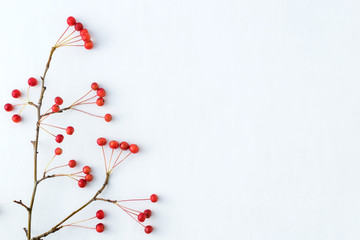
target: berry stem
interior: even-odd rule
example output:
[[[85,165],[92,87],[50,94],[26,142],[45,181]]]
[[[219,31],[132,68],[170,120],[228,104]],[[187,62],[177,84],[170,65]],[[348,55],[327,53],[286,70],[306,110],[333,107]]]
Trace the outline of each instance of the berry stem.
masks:
[[[66,165],[63,165],[51,168],[52,169],[48,169],[47,171],[44,172],[46,173],[52,170],[64,167],[67,167],[68,165],[69,164],[64,164]]]
[[[62,41],[61,44],[57,45],[59,46],[63,45],[72,40],[76,38],[81,37],[81,35],[77,35],[77,36],[71,38],[65,41]],[[81,38],[80,40],[82,40]]]
[[[77,106],[78,105],[86,103],[85,102],[97,97],[97,95],[96,95],[92,97],[82,101],[75,104],[73,104],[73,106]]]
[[[53,161],[56,156],[56,153],[51,159],[46,166],[45,170],[44,171],[45,174],[47,171],[47,169],[52,161]]]
[[[77,227],[89,229],[97,229],[95,228],[89,227],[78,225],[64,225],[61,227]]]
[[[68,30],[70,26],[69,25],[60,37],[55,44],[55,47],[59,42],[62,37],[63,37]]]
[[[73,36],[71,35],[77,31],[75,30],[73,31],[66,37],[58,43],[55,47],[57,47],[61,46],[63,42],[67,40],[70,36]]]
[[[21,113],[28,104],[27,102],[26,105],[25,103],[18,114],[20,115]]]
[[[70,107],[70,109],[73,105],[74,107],[76,103],[77,103],[91,93],[93,90],[92,89],[83,96],[74,102]]]
[[[40,128],[54,137],[57,137],[55,136],[57,135],[53,134],[44,128],[40,126]]]
[[[120,161],[115,165],[113,167],[111,170],[111,171],[115,168],[129,156],[131,155],[131,152],[128,154]]]
[[[44,123],[41,123],[41,125],[44,125],[56,128],[64,130],[66,130],[66,128],[61,127],[57,126]]]
[[[91,220],[96,218],[96,216],[89,218],[84,220],[78,221],[70,224],[64,225],[62,226],[69,226],[80,223]]]
[[[107,169],[107,172],[110,171],[110,167],[113,155],[114,151],[114,149],[112,149],[111,155],[108,166],[109,169]]]
[[[120,205],[118,203],[114,203],[118,206],[126,213],[138,223],[144,227],[145,229],[145,225],[144,225],[140,222],[133,216]]]
[[[107,173],[107,166],[105,153],[104,148],[102,145],[102,149],[104,160],[105,170]]]
[[[124,202],[139,201],[147,201],[152,199],[149,198],[147,199],[131,199],[123,200],[119,200],[115,201],[118,203],[119,202]]]

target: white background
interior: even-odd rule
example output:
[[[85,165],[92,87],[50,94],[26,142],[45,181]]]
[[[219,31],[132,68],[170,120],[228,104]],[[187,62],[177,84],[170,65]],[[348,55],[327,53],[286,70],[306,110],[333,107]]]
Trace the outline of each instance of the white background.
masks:
[[[139,144],[141,152],[124,163],[114,174],[103,196],[118,199],[147,196],[156,192],[160,198],[158,204],[142,203],[131,205],[140,209],[152,208],[154,215],[148,222],[156,228],[151,235],[146,235],[141,227],[114,205],[103,203],[95,203],[75,217],[73,221],[90,217],[100,208],[106,211],[106,231],[100,235],[93,230],[65,229],[45,239],[168,239],[319,240],[351,240],[360,238],[360,125],[360,74],[359,70],[360,44],[360,2],[355,0],[250,1],[242,0],[158,0],[44,1],[1,1],[0,14],[1,37],[0,42],[0,103],[14,102],[9,93],[16,88],[26,91],[27,79],[42,74],[51,47],[66,27],[66,18],[72,14],[90,30],[96,47],[90,51],[75,47],[56,50],[48,78],[44,109],[50,106],[55,96],[62,95],[67,106],[88,90],[91,82],[97,81],[107,90],[106,107],[89,106],[82,108],[98,114],[113,113],[114,121],[110,123],[75,112],[70,112],[49,118],[47,122],[64,126],[73,125],[77,130],[61,144],[64,154],[53,163],[62,164],[73,158],[94,168],[95,181],[83,190],[71,179],[53,179],[39,185],[34,212],[34,235],[46,231],[92,196],[104,179],[101,151],[95,142],[98,136]],[[1,110],[0,123],[0,227],[1,239],[25,239],[26,212],[11,201],[18,198],[28,204],[32,187],[32,145],[28,142],[34,138],[34,109],[27,107],[22,114],[24,121],[20,124],[11,123],[11,114]],[[57,145],[50,136],[41,132],[39,168],[43,168]],[[39,90],[38,86],[30,94],[35,100]]]

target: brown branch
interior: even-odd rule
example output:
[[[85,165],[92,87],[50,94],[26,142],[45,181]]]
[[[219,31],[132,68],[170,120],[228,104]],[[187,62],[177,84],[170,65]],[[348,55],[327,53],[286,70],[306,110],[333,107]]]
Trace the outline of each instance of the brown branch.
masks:
[[[22,206],[28,211],[29,211],[29,207],[26,206],[22,201],[23,200],[16,201],[18,200],[14,200],[13,202],[18,204]]]
[[[34,103],[30,101],[29,100],[28,104],[33,106],[37,108],[39,108],[37,107],[39,106]]]
[[[58,231],[62,228],[63,228],[62,224],[79,212],[89,205],[93,202],[97,200],[97,196],[100,195],[107,185],[109,180],[110,174],[111,173],[106,173],[106,177],[104,182],[102,186],[95,194],[91,199],[79,208],[73,212],[64,219],[57,224],[48,231],[42,234],[32,238],[31,240],[40,240],[40,239]]]
[[[41,114],[41,109],[45,91],[46,89],[45,84],[45,80],[47,72],[50,66],[50,64],[53,54],[56,49],[56,47],[52,47],[45,69],[43,76],[41,77],[42,83],[41,87],[41,91],[38,102],[37,107],[37,114],[36,133],[36,137],[34,143],[33,142],[34,148],[34,185],[32,194],[30,204],[28,211],[28,224],[27,239],[30,240],[31,238],[32,216],[32,212],[35,199],[36,192],[38,184],[39,183],[37,179],[37,166],[39,135],[40,126],[39,126]]]
[[[117,200],[113,200],[101,198],[97,198],[94,200],[99,201],[103,201],[113,203],[117,203],[118,201]]]

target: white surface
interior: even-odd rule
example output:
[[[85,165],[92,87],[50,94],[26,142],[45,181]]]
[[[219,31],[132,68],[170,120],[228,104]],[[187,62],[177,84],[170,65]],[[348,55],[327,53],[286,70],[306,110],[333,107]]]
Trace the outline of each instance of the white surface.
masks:
[[[72,180],[51,180],[39,186],[34,219],[34,234],[44,231],[86,200],[101,185],[103,170],[101,153],[94,143],[98,135],[138,143],[143,150],[117,170],[105,195],[113,198],[142,197],[157,192],[161,199],[158,204],[137,204],[140,209],[151,207],[156,214],[149,222],[157,229],[148,237],[139,226],[118,208],[102,203],[96,203],[73,220],[90,216],[100,207],[109,215],[104,221],[108,230],[101,235],[81,229],[64,230],[45,239],[182,239],[309,240],[351,240],[360,238],[360,147],[359,107],[360,1],[327,1],[323,0],[283,1],[225,1],[194,0],[162,1],[120,1],[116,0],[88,1],[45,1],[2,1],[0,11],[1,36],[0,43],[0,103],[11,102],[10,91],[15,88],[25,89],[27,77],[41,75],[51,46],[64,29],[67,16],[74,15],[90,30],[97,48],[91,51],[77,48],[64,48],[55,53],[47,81],[46,107],[57,94],[63,96],[67,104],[85,92],[91,82],[97,81],[108,90],[107,105],[103,109],[90,111],[99,113],[112,112],[115,120],[111,124],[76,113],[59,115],[48,122],[75,125],[77,134],[66,138],[63,145],[64,154],[59,163],[74,158],[95,168],[96,181],[81,191]],[[32,185],[32,148],[29,142],[34,136],[33,109],[25,109],[23,123],[16,125],[10,121],[11,114],[1,111],[0,225],[1,239],[24,239],[25,211],[11,201],[19,198],[28,203]],[[40,163],[45,164],[56,144],[43,133]]]

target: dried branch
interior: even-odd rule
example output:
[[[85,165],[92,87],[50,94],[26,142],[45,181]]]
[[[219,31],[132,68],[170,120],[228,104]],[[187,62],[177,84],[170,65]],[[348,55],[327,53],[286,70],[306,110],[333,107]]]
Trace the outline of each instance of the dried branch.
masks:
[[[93,202],[97,200],[97,196],[101,194],[106,187],[108,183],[110,175],[110,173],[107,173],[106,176],[105,180],[102,186],[95,194],[91,199],[79,208],[70,214],[64,219],[57,224],[48,231],[42,234],[32,238],[31,240],[40,240],[40,239],[58,231],[62,228],[63,228],[62,224],[68,220],[76,214],[82,210]]]
[[[18,204],[22,206],[28,211],[29,211],[29,207],[26,206],[22,201],[23,200],[16,201],[18,200],[14,200],[13,202]]]

